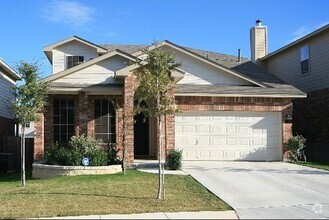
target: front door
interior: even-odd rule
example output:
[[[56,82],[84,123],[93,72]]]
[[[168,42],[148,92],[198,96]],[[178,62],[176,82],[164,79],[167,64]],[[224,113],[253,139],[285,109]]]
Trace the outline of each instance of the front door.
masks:
[[[141,113],[134,117],[135,122],[134,125],[134,154],[138,156],[149,156],[149,119],[144,117],[145,116]]]

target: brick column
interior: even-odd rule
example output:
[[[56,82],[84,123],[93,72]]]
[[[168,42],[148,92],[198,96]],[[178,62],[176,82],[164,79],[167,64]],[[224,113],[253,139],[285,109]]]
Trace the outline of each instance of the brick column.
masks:
[[[283,159],[288,156],[286,152],[286,149],[289,138],[292,136],[292,121],[290,122],[286,122],[285,119],[287,114],[293,115],[292,114],[293,109],[293,105],[292,103],[288,105],[287,105],[285,109],[283,109],[282,114],[282,147]]]
[[[134,115],[133,111],[134,107],[134,94],[135,76],[131,75],[124,78],[124,87],[123,108],[124,123],[123,128],[123,132],[125,132],[125,143],[126,153],[127,163],[130,164],[133,162],[134,158]]]
[[[165,134],[165,155],[167,158],[168,153],[175,148],[175,115],[173,114],[171,115],[166,115],[165,118],[165,129],[166,127]],[[172,97],[174,99],[174,103],[175,101],[174,89],[172,88],[168,91],[168,95]]]
[[[39,117],[39,120],[35,121],[34,124],[34,161],[42,160],[44,156],[44,114],[42,113],[38,113]]]
[[[79,92],[78,103],[79,114],[78,119],[79,135],[83,135],[82,134],[88,135],[88,118],[90,109],[88,107],[88,96],[86,92]]]
[[[119,107],[117,108],[116,109],[116,146],[118,151],[118,155],[122,160],[123,156],[123,126],[124,128],[123,121],[123,109]]]
[[[165,117],[166,129],[166,133],[165,148],[166,156],[167,156],[169,152],[175,148],[175,115],[168,115]]]

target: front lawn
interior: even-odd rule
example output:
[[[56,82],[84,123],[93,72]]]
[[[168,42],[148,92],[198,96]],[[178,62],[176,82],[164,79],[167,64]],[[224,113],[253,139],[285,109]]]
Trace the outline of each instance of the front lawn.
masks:
[[[295,162],[296,164],[310,167],[320,169],[329,171],[329,162]]]
[[[186,176],[166,175],[165,181],[166,199],[161,201],[156,200],[157,190],[157,175],[130,170],[126,175],[121,174],[85,176],[67,177],[60,177],[52,179],[42,180],[36,180],[28,179],[26,187],[20,187],[20,183],[19,174],[6,174],[0,173],[0,218],[23,218],[40,217],[63,216],[132,213],[159,212],[196,211],[212,211],[227,210],[232,209],[222,201],[210,193],[190,176]]]

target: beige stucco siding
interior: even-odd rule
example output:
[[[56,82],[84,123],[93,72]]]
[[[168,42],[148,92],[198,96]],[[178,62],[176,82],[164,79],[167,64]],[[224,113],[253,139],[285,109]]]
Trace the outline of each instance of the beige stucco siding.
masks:
[[[327,32],[309,39],[294,46],[272,57],[268,58],[266,62],[268,71],[282,79],[288,83],[293,85],[305,92],[308,92],[323,89],[329,87],[329,30]],[[306,44],[309,44],[310,53],[309,56],[309,74],[301,74],[300,48]]]

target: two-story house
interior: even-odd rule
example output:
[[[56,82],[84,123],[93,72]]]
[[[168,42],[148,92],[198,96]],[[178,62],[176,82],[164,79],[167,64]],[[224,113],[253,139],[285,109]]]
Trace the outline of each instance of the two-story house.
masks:
[[[14,86],[16,85],[16,81],[20,79],[20,78],[16,72],[7,64],[0,57],[0,113],[0,136],[4,137],[5,136],[14,136],[15,132],[15,116],[10,110],[10,102],[14,100]]]
[[[291,124],[292,98],[305,98],[304,93],[279,79],[245,58],[185,47],[166,41],[151,46],[133,45],[99,45],[75,36],[44,47],[44,51],[52,67],[53,73],[42,80],[50,82],[49,103],[40,114],[42,120],[35,122],[35,141],[34,154],[35,160],[42,159],[45,151],[55,142],[65,143],[74,135],[84,134],[101,139],[105,143],[116,143],[122,156],[122,143],[123,129],[126,133],[126,141],[127,157],[131,163],[137,157],[157,157],[156,134],[156,121],[152,118],[145,120],[139,116],[133,116],[136,81],[134,74],[135,68],[129,62],[144,58],[144,48],[151,50],[156,49],[173,52],[176,60],[183,63],[179,71],[172,72],[170,76],[175,84],[173,93],[179,113],[165,117],[163,129],[164,144],[167,153],[174,148],[183,150],[183,159],[188,160],[247,160],[270,161],[282,160],[283,148],[291,133]],[[126,118],[123,123],[123,114]]]
[[[265,53],[259,55],[253,60],[267,69],[267,71],[283,80],[287,83],[293,85],[307,94],[307,99],[294,99],[293,124],[293,133],[304,135],[307,139],[307,147],[305,150],[309,159],[314,160],[329,160],[329,25],[326,25],[303,37],[269,54]],[[262,34],[267,33],[266,26],[261,26],[256,29]],[[261,48],[267,47],[267,41],[260,40],[258,46]]]

